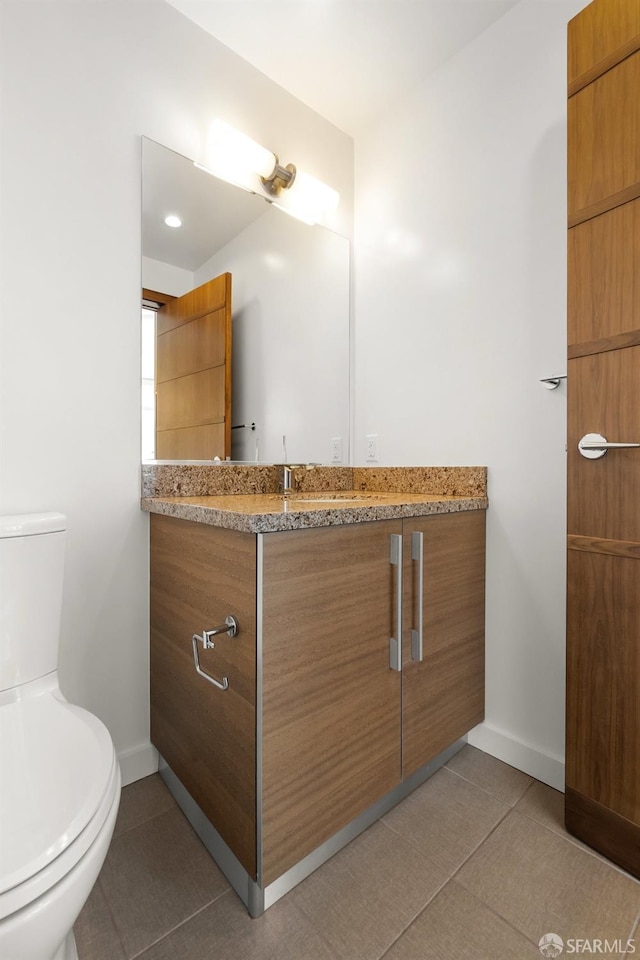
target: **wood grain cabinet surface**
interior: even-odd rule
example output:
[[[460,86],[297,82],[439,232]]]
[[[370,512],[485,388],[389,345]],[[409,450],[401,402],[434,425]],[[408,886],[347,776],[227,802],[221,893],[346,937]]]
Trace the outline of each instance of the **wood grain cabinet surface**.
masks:
[[[484,510],[407,520],[385,520],[258,535],[241,533],[159,515],[151,515],[151,696],[152,742],[254,880],[267,887],[483,719],[484,702]],[[239,619],[238,637],[217,637],[215,650],[199,654],[207,672],[229,678],[229,689],[219,690],[195,672],[191,636],[222,622],[230,613]],[[423,532],[424,660],[412,662],[410,636],[418,589],[410,545],[413,531]],[[397,574],[389,560],[392,535],[403,543],[403,670],[390,669],[390,641],[395,629]]]
[[[392,589],[389,559],[389,536],[402,532],[402,520],[391,520],[264,535],[263,680],[263,844],[264,882],[270,883],[396,786],[400,780],[401,674],[389,668],[389,639],[391,635]]]
[[[472,511],[404,521],[404,555],[405,581],[403,663],[403,739],[402,743],[403,777],[408,776],[484,719],[485,535],[485,511]],[[422,661],[413,658],[411,635],[417,621],[419,563],[410,556],[413,533],[421,533],[423,538],[422,591]]]
[[[256,876],[256,548],[254,536],[173,518],[155,516],[151,517],[150,624],[151,739],[174,772],[251,876]],[[221,692],[195,673],[192,636],[223,623],[227,615],[233,615],[242,626],[236,638],[223,635],[215,639],[215,649],[204,652],[199,644],[202,668],[216,677],[229,677],[229,689]]]

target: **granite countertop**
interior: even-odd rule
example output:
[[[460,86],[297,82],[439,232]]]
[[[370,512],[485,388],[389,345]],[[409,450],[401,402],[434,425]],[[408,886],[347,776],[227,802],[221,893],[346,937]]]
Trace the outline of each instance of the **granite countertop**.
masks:
[[[285,499],[281,494],[265,493],[194,496],[167,496],[143,497],[141,504],[144,511],[251,533],[275,532],[333,525],[484,509],[488,506],[487,494],[464,495],[348,490],[316,491],[291,495]]]

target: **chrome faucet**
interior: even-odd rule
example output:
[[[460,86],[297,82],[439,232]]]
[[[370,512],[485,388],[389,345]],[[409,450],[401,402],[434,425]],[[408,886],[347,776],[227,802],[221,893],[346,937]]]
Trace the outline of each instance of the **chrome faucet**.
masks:
[[[293,473],[291,467],[283,464],[283,496],[285,498],[295,492],[293,485]]]

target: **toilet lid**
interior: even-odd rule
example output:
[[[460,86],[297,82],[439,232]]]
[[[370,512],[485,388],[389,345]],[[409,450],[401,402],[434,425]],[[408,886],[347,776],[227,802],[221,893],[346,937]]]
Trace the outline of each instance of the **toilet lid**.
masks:
[[[49,693],[0,706],[0,894],[31,878],[58,856],[74,841],[94,816],[107,789],[114,761],[114,748],[107,730],[99,720],[88,712]]]

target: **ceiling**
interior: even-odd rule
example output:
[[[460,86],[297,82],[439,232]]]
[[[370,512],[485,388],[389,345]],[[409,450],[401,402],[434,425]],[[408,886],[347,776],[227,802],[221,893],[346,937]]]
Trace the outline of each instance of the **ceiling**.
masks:
[[[364,127],[515,5],[518,0],[167,0],[175,8],[345,132],[355,137]]]

